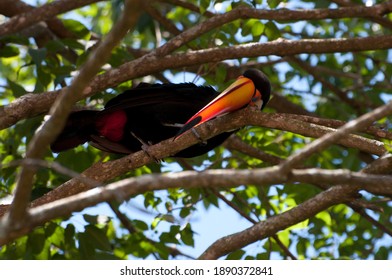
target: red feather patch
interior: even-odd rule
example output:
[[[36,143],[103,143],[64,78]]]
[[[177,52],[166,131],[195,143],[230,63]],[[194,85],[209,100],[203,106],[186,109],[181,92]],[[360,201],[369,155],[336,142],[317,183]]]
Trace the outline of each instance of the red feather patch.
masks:
[[[96,123],[96,128],[102,136],[106,138],[111,141],[116,142],[120,141],[123,137],[124,133],[124,127],[127,121],[127,114],[122,110],[118,110],[120,111],[115,111],[110,113],[101,115],[98,119]]]

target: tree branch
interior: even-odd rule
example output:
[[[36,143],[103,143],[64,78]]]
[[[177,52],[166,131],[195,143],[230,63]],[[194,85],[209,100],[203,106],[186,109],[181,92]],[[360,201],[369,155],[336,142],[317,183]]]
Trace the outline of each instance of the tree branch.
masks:
[[[386,28],[391,29],[392,29],[392,22],[386,18],[384,18],[380,16],[371,16],[367,18],[381,25]],[[334,2],[339,5],[343,7],[350,7],[354,8],[360,6],[360,4],[357,4],[349,0],[332,0],[332,2]]]
[[[213,243],[198,259],[216,259],[229,253],[259,240],[261,240],[276,233],[281,230],[305,220],[311,217],[333,205],[345,202],[354,198],[355,198],[358,189],[354,187],[347,188],[339,187],[335,187],[323,192],[295,207],[285,212],[274,216],[251,227],[245,230],[222,238]]]
[[[366,189],[377,188],[382,188],[384,192],[391,191],[392,176],[364,174],[340,170],[330,171],[314,169],[300,170],[294,170],[287,176],[283,176],[288,171],[281,167],[276,167],[257,170],[223,170],[203,172],[203,177],[198,173],[189,174],[187,173],[182,173],[160,175],[148,175],[152,177],[143,176],[138,178],[133,178],[132,184],[144,184],[146,179],[148,181],[146,191],[172,187],[176,186],[174,182],[190,187],[202,187],[205,185],[217,186],[215,187],[241,184],[275,184],[285,182],[293,182],[297,181],[316,184],[321,181],[327,184],[348,184],[362,187]],[[161,158],[165,153],[176,152],[188,146],[197,142],[193,134],[188,132],[179,139],[178,143],[174,142],[170,139],[150,147],[149,153],[156,158]],[[252,115],[256,113],[250,109],[246,109],[204,124],[198,128],[198,132],[202,138],[208,138],[220,133],[218,128],[227,130],[227,118],[231,117],[236,120],[241,118],[250,119],[244,112]],[[340,137],[344,135],[355,128],[357,129],[366,122],[368,122],[382,116],[390,105],[390,104],[383,106],[373,112],[360,117],[358,121],[354,120],[335,132],[327,134],[326,140],[328,145],[331,139],[337,140],[336,135]],[[146,160],[152,160],[142,151],[107,164],[103,170],[110,170],[112,173],[118,169],[111,168],[114,163],[119,163],[127,169],[131,158],[138,157],[142,158],[139,164],[144,165]],[[97,203],[99,199],[108,199],[104,196],[99,195],[92,200],[85,198],[88,203]],[[165,180],[174,176],[176,178],[186,178],[185,181],[177,181],[169,182]],[[85,207],[89,205],[82,204],[79,200],[75,205],[71,207],[72,211],[77,211],[73,207]],[[51,204],[62,200],[58,200],[54,202],[46,204],[41,207],[55,207]],[[317,148],[325,148],[326,144],[318,144]],[[197,174],[200,178],[197,181],[191,178]],[[157,182],[159,186],[150,185],[151,181]],[[306,156],[310,149],[304,149]],[[137,191],[137,186],[130,189]],[[291,158],[299,159],[295,155]],[[158,179],[161,176],[166,179]],[[136,193],[128,193],[129,196]],[[60,209],[58,215],[62,215]],[[3,236],[8,235],[3,232]],[[163,147],[160,151],[159,146]],[[120,195],[120,192],[114,192]],[[266,114],[258,113],[262,115]]]
[[[107,36],[102,42],[94,51],[73,82],[70,87],[66,88],[63,95],[58,98],[51,109],[51,117],[35,135],[30,142],[27,149],[26,158],[35,159],[41,159],[47,148],[64,126],[67,116],[71,110],[74,103],[81,98],[84,89],[92,78],[111,55],[111,51],[119,42],[127,32],[129,28],[135,26],[140,12],[138,9],[140,3],[135,1],[131,10],[129,1],[126,1],[125,9],[127,15],[123,15]],[[8,214],[0,220],[0,224],[5,228],[10,227],[18,227],[23,224],[29,202],[33,178],[37,168],[22,165],[22,169],[18,175],[17,184],[13,202],[10,207]]]
[[[26,13],[36,8],[35,7],[24,2],[20,0],[4,0],[0,2],[0,14],[1,14],[7,17],[11,17],[19,14]],[[39,23],[32,26],[20,33],[29,37],[34,37],[38,45],[40,45],[41,41],[45,41],[49,37],[53,37],[50,31],[46,29],[43,25]],[[55,26],[59,27],[59,26],[63,27],[62,23],[59,20],[55,19],[51,21],[51,27]]]
[[[159,57],[151,54],[151,53],[120,66],[94,78],[89,85],[88,90],[83,93],[83,98],[90,96],[106,88],[115,86],[121,83],[137,77],[141,77],[169,69],[173,69],[213,62],[218,62],[227,59],[273,55],[283,56],[304,53],[325,53],[342,52],[361,51],[392,48],[392,35],[384,35],[364,38],[338,39],[305,39],[296,41],[284,40],[278,40],[266,43],[252,43],[229,47],[219,48],[213,48],[170,55],[163,57]],[[0,107],[0,130],[8,127],[23,119],[47,112],[60,91],[52,91],[41,94],[27,94],[5,106]]]
[[[358,118],[349,122],[334,132],[327,134],[307,145],[304,149],[297,153],[289,157],[287,160],[280,164],[280,168],[284,170],[286,174],[289,173],[292,168],[301,162],[302,162],[311,155],[320,151],[324,149],[333,143],[350,133],[361,129],[370,125],[375,121],[382,118],[392,114],[392,101],[391,101],[385,105],[379,107],[369,113],[365,114]]]
[[[287,182],[295,182],[316,183],[322,181],[328,184],[343,184],[351,187],[333,187],[293,209],[299,208],[303,210],[295,210],[301,212],[306,208],[306,218],[300,213],[294,214],[290,213],[286,218],[275,220],[279,215],[270,218],[277,223],[274,228],[274,232],[267,232],[273,234],[279,230],[297,223],[321,211],[334,204],[350,201],[354,198],[360,188],[366,188],[374,186],[380,186],[386,189],[392,190],[392,176],[382,175],[364,174],[360,172],[352,172],[345,170],[324,170],[315,168],[300,170],[292,170],[290,177],[284,176],[281,169],[274,167],[260,169],[248,170],[209,170],[201,172],[191,171],[163,174],[150,174],[122,180],[103,187],[99,187],[28,210],[29,218],[23,225],[18,228],[0,227],[0,244],[4,244],[16,237],[24,234],[36,226],[55,218],[67,215],[76,211],[80,211],[86,207],[105,201],[115,200],[122,201],[134,195],[147,192],[184,186],[184,188],[216,188],[248,184],[259,185],[281,184]],[[249,245],[256,239],[246,238]],[[256,234],[258,241],[260,235]]]
[[[304,132],[307,135],[311,134],[316,137],[329,133],[330,129],[324,128],[319,131],[315,129],[314,125],[299,121],[291,115],[283,114],[268,114],[246,108],[246,109],[221,117],[199,126],[197,130],[202,139],[208,139],[222,132],[240,128],[248,125],[252,125],[290,131],[296,133],[300,133]],[[140,151],[119,159],[103,163],[97,162],[82,173],[82,177],[86,177],[98,182],[106,182],[131,170],[145,165],[151,163],[152,159],[144,151]],[[169,139],[149,147],[149,154],[158,159],[169,157],[177,152],[199,142],[192,133],[187,133],[183,136],[175,141]],[[31,207],[40,205],[91,189],[94,185],[83,183],[78,178],[74,178],[50,192],[32,202]],[[386,153],[382,143],[380,142],[355,135],[348,135],[336,143],[378,154]],[[272,162],[278,162],[278,159],[272,159]],[[259,153],[250,155],[258,157]]]
[[[29,27],[41,21],[49,20],[58,15],[90,4],[102,1],[103,0],[71,0],[73,1],[65,0],[59,0],[52,2],[48,3],[36,8],[31,8],[31,10],[18,15],[12,17],[11,19],[0,25],[0,37],[8,34],[16,33],[24,28]]]

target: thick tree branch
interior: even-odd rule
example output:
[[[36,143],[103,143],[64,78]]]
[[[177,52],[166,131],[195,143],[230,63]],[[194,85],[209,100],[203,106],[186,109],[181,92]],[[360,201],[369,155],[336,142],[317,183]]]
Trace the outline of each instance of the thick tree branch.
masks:
[[[51,117],[35,135],[29,144],[27,149],[26,158],[35,159],[40,159],[43,155],[49,145],[55,138],[65,124],[66,118],[75,102],[80,99],[84,89],[92,78],[111,55],[111,51],[119,42],[127,32],[129,28],[135,26],[140,12],[138,7],[140,7],[139,2],[134,1],[132,9],[130,2],[126,1],[125,9],[128,11],[121,18],[98,47],[94,51],[73,82],[56,101],[51,110]],[[18,227],[23,223],[30,196],[33,179],[36,169],[29,166],[23,166],[18,176],[17,184],[13,202],[11,205],[8,215],[4,217],[0,222],[4,228],[11,227]]]
[[[384,18],[380,16],[371,16],[367,18],[387,28],[392,29],[392,22],[386,18]],[[354,1],[346,0],[332,0],[332,2],[334,2],[339,5],[343,7],[350,7],[354,8],[359,6],[361,5],[353,2]]]
[[[311,217],[333,205],[349,201],[355,198],[358,189],[355,187],[343,188],[345,187],[334,187],[321,193],[299,205],[285,212],[272,217],[245,230],[219,239],[210,246],[198,259],[216,259],[238,249],[239,249],[258,240],[261,240],[276,233],[281,230],[305,220]]]
[[[251,124],[266,127],[281,129],[285,129],[295,132],[296,121],[292,122],[291,115],[277,114],[267,114],[247,109],[217,119],[198,127],[198,133],[203,139],[207,139],[224,131],[228,131]],[[84,171],[82,175],[100,182],[106,182],[131,170],[145,165],[152,162],[152,159],[145,153],[141,151],[116,160],[103,163],[99,162]],[[149,147],[149,153],[158,159],[168,157],[189,146],[197,143],[198,140],[190,132],[174,142],[170,139]],[[78,179],[72,179],[34,202],[33,205],[37,205],[42,204],[67,196],[81,192],[91,188],[90,185],[80,183]],[[352,138],[354,143],[360,142],[366,145],[369,143],[366,139],[363,143],[358,136],[349,136],[339,143],[349,143]],[[384,148],[377,145],[375,150]],[[301,129],[306,132],[312,129]],[[306,126],[304,123],[296,126]]]
[[[275,232],[282,230],[292,225],[296,224],[296,222],[284,225],[285,222],[293,222],[296,218],[298,223],[315,215],[315,211],[321,212],[334,204],[341,203],[345,203],[371,223],[390,235],[392,234],[390,230],[372,218],[364,212],[362,208],[357,205],[356,192],[360,189],[354,186],[342,185],[338,185],[328,189],[307,201],[288,211],[270,218],[257,224],[253,227],[237,233],[221,238],[209,247],[200,257],[200,259],[214,259],[254,242],[270,236]],[[365,173],[386,174],[392,174],[392,156],[388,155],[378,159],[361,171],[361,173]],[[367,186],[366,190],[373,192],[375,190],[382,190],[384,195],[392,196],[392,187],[378,186]],[[341,195],[342,200],[336,203],[328,200],[332,193],[335,193],[338,200]],[[277,228],[279,223],[283,223],[281,228]],[[352,198],[347,200],[347,196]],[[321,202],[318,205],[317,201]],[[315,183],[317,186],[319,183]]]
[[[14,229],[0,227],[0,244],[4,244],[17,236],[24,234],[34,227],[57,217],[68,215],[73,212],[82,210],[86,207],[95,205],[100,202],[114,200],[122,201],[134,195],[151,191],[173,188],[180,186],[187,188],[216,188],[248,184],[259,185],[280,184],[286,182],[295,182],[316,183],[322,181],[329,184],[344,184],[352,187],[334,187],[320,194],[297,207],[302,210],[296,210],[294,215],[290,212],[286,218],[276,220],[280,215],[270,218],[277,223],[273,232],[267,231],[270,235],[286,227],[297,223],[335,204],[351,201],[359,189],[374,186],[380,186],[386,189],[392,189],[392,176],[367,174],[342,170],[329,170],[315,169],[293,170],[289,177],[285,176],[281,169],[274,167],[250,170],[209,170],[201,172],[191,171],[185,171],[176,173],[143,175],[138,177],[126,179],[103,187],[99,187],[70,197],[61,199],[29,210],[29,218],[22,227]],[[247,239],[248,244],[260,239],[260,234],[256,234],[251,230],[255,237]],[[305,218],[301,213],[303,209],[307,209]]]
[[[285,9],[275,10],[266,10],[256,9],[240,6],[224,14],[217,15],[203,22],[203,23],[189,29],[170,40],[169,44],[164,45],[156,52],[157,56],[162,56],[172,52],[183,44],[192,40],[207,32],[237,19],[250,19],[248,18],[275,20],[277,21],[308,20],[312,20],[330,18],[339,18],[362,17],[383,15],[392,12],[392,0],[387,1],[387,2],[370,7],[363,6],[335,9],[325,9],[303,10],[297,11]]]
[[[45,41],[53,36],[51,31],[59,30],[63,30],[65,29],[61,21],[57,19],[51,19],[50,24],[51,29],[47,30],[43,25],[45,24],[38,23],[20,32],[22,35],[29,37],[34,37],[38,45],[41,45],[41,42]],[[20,0],[4,0],[0,2],[0,14],[1,14],[7,17],[12,17],[19,14],[26,13],[36,8]],[[68,31],[65,32],[69,35]]]
[[[258,122],[263,118],[261,115],[256,117],[252,118],[249,124],[252,125],[260,126],[288,131],[302,135],[314,138],[318,138],[328,133],[336,131],[336,129],[334,129],[311,123],[304,122],[299,120],[300,117],[295,115],[273,114],[269,114],[269,119],[267,125],[262,125]],[[347,135],[347,137],[338,139],[336,143],[340,144],[346,147],[350,147],[358,149],[362,151],[367,152],[372,154],[381,155],[385,154],[387,151],[384,146],[384,143],[374,140],[366,138],[356,135]]]
[[[254,111],[249,108],[246,109],[230,114],[201,125],[197,129],[198,133],[203,139],[207,139],[225,131],[229,131],[238,128],[251,124],[266,127],[285,129],[295,132],[294,126],[306,126],[306,123],[297,124],[298,120],[292,118],[292,115],[278,114],[267,114],[260,112]],[[131,170],[145,165],[153,161],[145,152],[141,151],[122,158],[104,163],[98,162],[83,172],[81,176],[86,177],[98,182],[106,182]],[[31,207],[40,205],[82,192],[92,188],[97,184],[88,184],[76,178],[74,178],[36,200],[32,202]],[[197,143],[198,141],[192,133],[187,133],[182,137],[174,141],[170,139],[149,147],[149,154],[158,159],[168,157],[189,146]],[[346,136],[339,144],[350,144],[351,138],[358,149],[361,145],[357,143],[362,143],[366,145],[370,143],[366,139],[355,136]],[[306,129],[302,128],[301,130],[310,131],[311,125]],[[374,151],[382,147],[376,144]],[[329,130],[325,130],[325,133]]]
[[[302,115],[292,114],[290,117],[301,121],[315,124],[326,127],[333,128],[338,128],[346,124],[347,122],[342,121],[333,119],[328,119],[311,116],[306,115]],[[359,130],[359,132],[363,132],[367,134],[371,135],[377,138],[382,138],[392,140],[392,132],[390,132],[384,129],[379,128],[376,126],[370,126],[363,129]]]
[[[357,186],[355,190],[361,185],[363,188],[376,187],[391,191],[392,177],[383,175],[372,175],[360,173],[356,173],[340,170],[330,171],[314,169],[302,170],[293,170],[289,176],[285,176],[287,169],[281,167],[276,167],[257,170],[243,170],[209,171],[203,172],[203,177],[198,173],[200,180],[189,179],[197,174],[182,173],[185,177],[178,174],[166,175],[147,175],[153,177],[146,177],[132,178],[132,188],[127,188],[135,191],[139,190],[133,184],[144,184],[146,179],[148,188],[143,191],[172,187],[177,186],[172,182],[164,181],[168,178],[174,177],[179,179],[186,178],[185,181],[177,182],[188,187],[204,186],[204,184],[211,186],[215,186],[213,182],[217,183],[216,187],[240,184],[275,184],[285,182],[293,182],[297,181],[311,183],[315,184],[322,181],[328,184],[345,184]],[[378,117],[381,117],[390,103],[376,110],[372,113],[359,118],[357,122],[355,121],[348,123],[349,129],[345,126],[335,132],[328,134],[333,136],[327,137],[325,141],[330,141],[330,137],[335,140],[337,140],[336,134],[340,137],[348,133],[350,130],[357,129],[367,121],[374,120]],[[165,145],[170,150],[175,152],[184,148],[187,144],[195,142],[195,139],[188,139],[193,137],[192,133],[185,133],[179,142],[185,142],[177,146],[170,139],[161,143],[151,147],[149,153],[158,158],[155,153],[155,147],[161,144]],[[212,136],[219,133],[219,129],[213,127],[209,122],[199,128],[200,137]],[[230,116],[219,118],[211,122],[221,123],[224,128],[226,121],[221,121]],[[154,187],[150,181],[157,182],[157,176],[162,176],[163,181],[159,181],[159,186]],[[14,236],[12,234],[8,235],[9,231],[3,230],[3,238]],[[145,152],[140,152],[124,158],[128,160],[135,155],[141,156]],[[232,113],[231,117],[241,118],[240,112]],[[79,200],[74,207],[84,207],[87,205],[81,204]],[[94,199],[109,199],[105,196],[99,195]],[[112,198],[119,198],[120,192],[116,192]],[[254,115],[254,110],[242,110]],[[52,211],[49,212],[63,215],[59,208],[60,212]],[[92,196],[88,195],[88,200],[90,204]],[[317,147],[325,148],[326,145],[317,145]],[[41,207],[54,206],[50,203]],[[309,150],[305,148],[305,155],[307,155]],[[206,134],[202,127],[209,131]],[[222,178],[222,180],[214,179],[214,175],[217,178]],[[21,233],[23,229],[14,231]],[[157,150],[157,154],[162,153],[162,151]],[[72,211],[79,210],[71,207]],[[345,196],[339,196],[340,199]],[[109,169],[113,171],[117,169]],[[136,194],[134,193],[128,195]]]
[[[103,0],[71,0],[73,1],[65,0],[58,0],[41,6],[36,8],[31,8],[31,10],[15,16],[6,22],[0,25],[0,36],[14,33],[19,31],[24,28],[29,27],[38,22],[48,20],[60,14],[97,2],[101,1]],[[2,8],[0,5],[0,14]]]
[[[91,82],[88,88],[89,90],[84,92],[83,99],[109,87],[113,87],[121,83],[137,77],[141,77],[169,69],[174,69],[188,66],[199,65],[204,63],[217,62],[227,59],[273,55],[283,56],[304,53],[325,53],[342,52],[361,51],[392,48],[392,35],[385,35],[365,38],[337,39],[305,39],[296,41],[284,40],[278,40],[266,43],[252,43],[236,46],[220,48],[216,48],[194,51],[189,51],[161,57],[149,54],[130,62],[126,63],[119,67],[108,71],[104,74],[95,77]],[[47,112],[60,91],[53,91],[40,94],[27,94],[5,106],[0,107],[0,130],[15,124],[17,121]]]

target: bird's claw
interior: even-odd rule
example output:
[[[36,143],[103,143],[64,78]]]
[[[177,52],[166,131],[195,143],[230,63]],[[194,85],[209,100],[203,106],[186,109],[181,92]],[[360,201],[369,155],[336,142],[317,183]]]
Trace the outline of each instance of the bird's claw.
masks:
[[[155,163],[160,163],[161,161],[162,160],[158,159],[153,155],[149,152],[149,149],[150,145],[146,144],[142,144],[141,149],[145,152],[147,156],[153,160],[154,160]]]
[[[199,143],[203,145],[207,145],[207,141],[201,138],[200,134],[198,133],[194,127],[192,127],[191,130],[194,135],[199,141]]]
[[[140,138],[134,133],[131,130],[131,135],[140,142],[141,146],[141,150],[142,150],[146,153],[148,157],[155,161],[156,163],[160,163],[162,161],[158,159],[149,152],[149,147],[153,144],[150,142],[147,143]]]

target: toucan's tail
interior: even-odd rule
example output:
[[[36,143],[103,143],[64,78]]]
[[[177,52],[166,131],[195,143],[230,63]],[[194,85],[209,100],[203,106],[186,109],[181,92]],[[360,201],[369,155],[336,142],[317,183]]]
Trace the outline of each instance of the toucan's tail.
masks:
[[[90,140],[90,136],[95,130],[95,124],[96,116],[99,111],[87,110],[84,110],[71,113],[68,118],[65,126],[63,130],[57,138],[51,145],[51,150],[57,153],[69,149],[73,148],[86,142]]]

